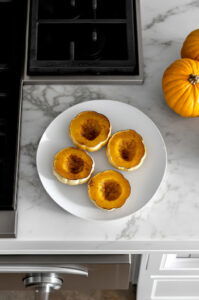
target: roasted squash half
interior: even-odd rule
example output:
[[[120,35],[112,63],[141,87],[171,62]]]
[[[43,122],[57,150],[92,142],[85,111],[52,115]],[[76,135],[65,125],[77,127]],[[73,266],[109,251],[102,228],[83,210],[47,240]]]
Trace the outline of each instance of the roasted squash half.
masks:
[[[99,150],[100,148],[106,144],[111,134],[111,125],[107,117],[102,114],[98,113],[94,111],[84,111],[79,114],[73,119],[71,121],[69,129],[70,136],[74,144],[80,148],[86,150],[91,151],[91,152]]]
[[[108,210],[119,208],[124,205],[131,192],[131,188],[129,183],[128,181],[123,175],[116,171],[112,170],[108,170],[104,171],[97,174],[89,180],[88,187],[88,191],[89,197],[94,204],[98,207]]]
[[[65,184],[71,185],[75,185],[82,184],[88,181],[94,169],[94,162],[92,158],[84,151],[80,149],[73,147],[69,147],[64,149],[63,149],[56,154],[54,158],[53,165],[53,172],[57,179],[61,182]]]
[[[128,171],[130,171],[139,168],[142,163],[146,155],[146,152],[142,137],[135,131],[130,129],[131,130],[126,130],[117,132],[113,134],[108,143],[107,148],[107,156],[110,163],[115,167],[121,170]]]

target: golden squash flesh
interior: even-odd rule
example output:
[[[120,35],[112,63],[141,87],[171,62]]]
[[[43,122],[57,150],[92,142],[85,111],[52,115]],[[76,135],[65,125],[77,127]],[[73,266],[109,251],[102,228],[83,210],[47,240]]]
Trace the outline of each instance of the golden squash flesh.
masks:
[[[178,114],[184,117],[195,117],[199,116],[199,62],[188,58],[182,58],[184,59],[179,59],[172,63],[165,71],[163,75],[162,84],[163,91],[166,102],[169,107]]]
[[[128,171],[130,171],[139,168],[142,163],[146,155],[146,152],[142,137],[135,131],[130,129],[129,130],[125,130],[117,132],[114,134],[112,136],[109,140],[107,147],[107,156],[110,163],[115,167],[121,170]]]
[[[123,175],[116,171],[111,170],[107,170],[105,171],[97,174],[89,180],[88,187],[88,191],[89,197],[94,204],[98,207],[108,210],[114,209],[122,207],[125,203],[131,192],[131,188],[129,183],[128,181]]]
[[[71,121],[69,129],[70,136],[74,144],[80,148],[84,150],[91,151],[91,152],[99,150],[102,147],[106,144],[111,134],[111,126],[109,121],[107,117],[99,113],[92,111],[84,111],[79,114]]]
[[[64,149],[63,149],[56,154],[54,158],[53,165],[53,172],[57,179],[61,182],[65,184],[71,185],[75,185],[82,184],[88,181],[94,169],[94,162],[92,158],[84,151],[80,149],[73,147],[69,147]]]

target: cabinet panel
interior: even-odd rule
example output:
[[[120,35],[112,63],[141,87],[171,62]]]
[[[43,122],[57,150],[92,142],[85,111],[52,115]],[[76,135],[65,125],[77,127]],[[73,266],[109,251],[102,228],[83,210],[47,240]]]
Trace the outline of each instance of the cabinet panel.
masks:
[[[150,300],[154,299],[161,300],[159,299],[171,300],[169,299],[175,300],[176,299],[183,300],[199,299],[199,259],[196,255],[193,257],[188,254],[179,255],[175,254],[153,254],[149,255],[143,255],[142,260],[139,277],[137,295],[137,300]]]
[[[169,271],[173,273],[176,272],[174,273],[178,272],[180,274],[187,274],[198,275],[199,277],[199,257],[195,256],[190,255],[192,254],[187,254],[187,256],[181,256],[174,254],[164,254],[162,257],[161,263],[160,266],[160,271]]]
[[[158,279],[154,280],[152,292],[151,299],[155,299],[159,300],[164,299],[170,300],[169,299],[175,300],[176,299],[185,300],[190,300],[195,299],[193,300],[199,299],[199,279],[190,279],[186,278],[184,279]]]
[[[86,256],[88,255],[69,256],[61,255],[59,256],[0,256],[0,290],[19,290],[24,289],[23,280],[26,276],[27,273],[56,273],[63,281],[62,289],[128,289],[131,275],[131,255],[94,255]],[[87,271],[89,276],[83,276],[75,274],[66,274],[65,270],[68,268],[76,270],[81,269]]]

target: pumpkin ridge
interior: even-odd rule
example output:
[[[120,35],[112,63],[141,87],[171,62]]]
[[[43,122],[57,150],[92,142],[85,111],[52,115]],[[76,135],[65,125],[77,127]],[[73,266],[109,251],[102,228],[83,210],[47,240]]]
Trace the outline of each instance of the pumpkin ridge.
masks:
[[[175,107],[176,103],[183,97],[186,92],[189,87],[190,89],[190,85],[189,83],[185,89],[184,89],[182,94],[177,93],[179,94],[175,97],[174,98],[175,93],[173,91],[173,93],[168,95],[168,91],[166,96],[165,94],[165,98],[167,103],[171,108]],[[168,102],[168,97],[171,100],[169,101]],[[178,92],[178,91],[179,90],[175,91]]]
[[[167,76],[171,74],[176,77],[176,74],[187,75],[187,72],[191,71],[190,70],[190,65],[186,65],[188,64],[184,65],[183,69],[182,66],[175,66],[173,67],[172,65],[166,69],[165,73],[163,73]]]
[[[189,94],[187,93],[187,89],[184,94],[183,92],[183,95],[178,98],[178,100],[173,108],[175,109],[173,110],[177,110],[177,108],[180,109],[182,109],[186,103],[189,97]],[[182,100],[183,99],[185,100]],[[185,102],[182,102],[183,101]]]
[[[190,43],[189,46],[187,46],[186,52],[189,52],[191,50],[196,50],[197,52],[199,42],[198,44],[192,43]]]
[[[176,73],[171,73],[171,76],[166,73],[165,72],[164,76],[166,79],[166,84],[172,82],[181,81],[179,80],[186,81],[187,79],[187,73],[183,74],[178,74],[176,77]]]
[[[185,87],[183,87],[183,90],[181,87],[177,90],[174,91],[172,87],[170,90],[166,91],[167,96],[166,99],[169,95],[169,97],[173,97],[176,93],[177,91],[178,93],[179,94],[175,97],[178,99],[183,96],[188,88],[190,88],[190,84],[186,84],[188,85]],[[178,92],[181,91],[181,93]]]
[[[191,116],[192,116],[194,105],[194,101],[190,102],[189,99],[187,99],[182,109],[183,114],[186,115],[188,110],[189,111],[191,112],[190,115]]]
[[[194,104],[194,101],[190,102],[188,98],[187,98],[184,104],[181,109],[183,115],[186,116],[192,116]],[[187,111],[189,111],[189,114],[187,114]]]
[[[164,84],[163,86],[165,91],[167,92],[171,90],[173,90],[174,86],[176,88],[175,90],[176,92],[180,90],[182,90],[182,85],[185,85],[186,83],[186,81],[182,80],[183,81],[179,83],[178,84],[178,85],[173,84],[172,85],[173,81],[168,82],[168,84]],[[186,86],[190,86],[190,84],[188,81]],[[179,82],[179,80],[177,81]]]
[[[191,71],[192,69],[191,73],[194,74],[198,75],[199,73],[199,62],[196,61],[192,59],[189,60],[191,67]]]
[[[192,115],[195,116],[194,111],[196,110],[199,114],[199,90],[197,86],[194,86],[195,100],[193,103]]]
[[[178,60],[179,62],[179,69],[181,70],[178,70],[182,72],[186,66],[186,71],[190,71],[189,72],[194,68],[197,63],[198,65],[198,62],[190,58],[183,58]],[[181,61],[182,59],[182,65],[180,65]],[[182,66],[183,65],[185,66]]]
[[[178,68],[182,71],[183,71],[185,67],[186,68],[190,69],[190,61],[192,61],[192,59],[188,58],[181,58],[183,59],[178,59],[178,60],[172,63],[170,67],[174,68],[171,66],[173,65],[175,69],[176,68]]]

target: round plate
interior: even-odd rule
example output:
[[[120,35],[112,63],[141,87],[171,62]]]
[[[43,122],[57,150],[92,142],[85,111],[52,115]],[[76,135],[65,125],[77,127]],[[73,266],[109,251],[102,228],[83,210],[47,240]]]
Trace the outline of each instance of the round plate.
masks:
[[[37,152],[37,168],[40,179],[45,189],[52,199],[65,210],[81,218],[92,220],[112,220],[126,217],[134,213],[145,205],[153,196],[159,187],[164,175],[166,167],[166,148],[162,137],[158,129],[155,125],[146,115],[136,108],[130,105],[115,101],[107,100],[95,100],[78,104],[66,110],[53,120],[44,133],[40,141]],[[133,129],[137,131],[143,138],[146,147],[147,155],[143,163],[139,169],[131,172],[121,172],[129,181],[131,185],[131,195],[123,207],[112,211],[103,210],[98,208],[89,200],[87,192],[87,184],[75,186],[71,186],[60,183],[52,173],[53,156],[61,149],[73,145],[68,134],[69,122],[79,113],[87,110],[92,110],[106,115],[109,119],[112,125],[112,129],[113,133],[120,130]],[[94,174],[100,171],[110,169],[114,169],[108,162],[105,151],[105,146],[100,150],[91,154],[95,161],[95,169]]]

